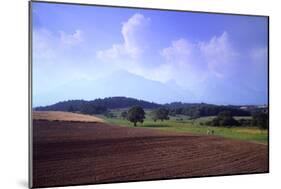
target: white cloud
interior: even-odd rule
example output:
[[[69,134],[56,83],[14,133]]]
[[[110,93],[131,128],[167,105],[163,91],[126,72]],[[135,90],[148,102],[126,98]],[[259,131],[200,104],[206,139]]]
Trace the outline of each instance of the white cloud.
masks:
[[[185,38],[181,38],[177,40],[173,40],[170,46],[164,48],[160,51],[160,55],[165,59],[162,64],[149,72],[154,73],[150,76],[165,82],[172,80],[182,87],[182,88],[191,89],[198,92],[203,89],[197,89],[197,86],[202,86],[203,83],[209,80],[214,78],[218,78],[229,77],[233,72],[233,68],[236,64],[237,58],[239,55],[234,49],[229,39],[227,32],[223,32],[220,36],[214,36],[209,40],[206,41],[192,42]],[[145,74],[149,76],[150,74]]]
[[[168,82],[168,81],[173,79],[174,74],[174,69],[172,65],[166,64],[162,64],[158,66],[153,68],[149,67],[146,67],[139,64],[136,64],[133,69],[126,70],[134,74],[144,77],[144,78],[152,80],[161,82],[163,83]]]
[[[195,72],[211,72],[217,76],[220,76],[224,73],[220,73],[221,69],[227,64],[231,64],[233,59],[237,54],[233,49],[228,39],[228,35],[225,31],[221,36],[218,37],[214,36],[208,41],[191,42],[184,38],[179,39],[171,42],[171,46],[162,49],[160,53],[164,58],[166,64],[172,64],[173,66],[180,67],[190,74],[193,74],[195,70]]]
[[[119,44],[113,44],[111,48],[105,50],[101,50],[97,52],[97,57],[102,60],[114,59],[119,58],[128,58],[135,59],[139,58],[142,54],[146,47],[145,40],[143,40],[143,34],[145,31],[150,22],[150,19],[145,17],[141,14],[135,14],[131,17],[125,22],[122,25],[121,33],[123,38],[123,42]]]
[[[34,29],[33,32],[33,54],[35,59],[41,62],[53,62],[50,60],[54,60],[56,59],[63,54],[64,50],[65,50],[76,45],[77,45],[83,41],[83,33],[81,30],[77,30],[70,34],[63,31],[53,32],[49,30],[42,28],[38,28],[40,29]]]
[[[182,38],[171,42],[171,46],[163,49],[160,53],[165,59],[166,63],[172,64],[173,66],[180,67],[185,70],[187,74],[201,73],[208,74],[212,73],[217,77],[223,77],[228,73],[235,62],[235,58],[239,55],[238,54],[231,45],[227,32],[223,32],[220,36],[214,36],[208,41],[190,42],[186,39]]]
[[[160,54],[164,59],[163,63],[159,67],[155,69],[155,75],[163,81],[167,82],[171,80],[175,81],[179,85],[186,88],[188,86],[192,85],[192,83],[196,83],[195,81],[198,76],[203,70],[197,68],[201,67],[201,61],[199,61],[198,52],[198,44],[189,42],[187,39],[182,38],[172,41],[170,46],[162,49],[160,52]]]
[[[168,62],[176,62],[182,65],[192,63],[190,61],[192,54],[192,52],[195,47],[195,45],[182,38],[182,39],[177,40],[172,42],[171,46],[163,49],[160,53]]]
[[[33,43],[34,55],[44,58],[50,58],[54,56],[66,48],[69,47],[76,45],[83,41],[82,32],[81,30],[77,30],[73,33],[68,34],[63,31],[60,31],[56,33],[46,29],[42,28],[38,29],[34,29],[33,32]]]
[[[54,49],[56,45],[55,44],[56,39],[55,38],[53,34],[53,33],[48,30],[42,28],[40,29],[35,29],[33,32],[33,54],[35,57],[42,58],[48,58],[46,59],[52,58],[55,56],[55,52]]]
[[[83,34],[81,30],[76,30],[74,33],[68,34],[63,31],[60,31],[60,40],[63,44],[70,45],[74,45],[83,41],[83,39],[82,34]]]
[[[140,14],[135,14],[122,24],[121,33],[124,42],[114,44],[108,49],[97,51],[96,55],[99,59],[109,63],[119,69],[123,69],[148,79],[159,81],[164,83],[171,81],[175,82],[183,88],[196,87],[200,83],[211,77],[221,78],[226,77],[232,73],[233,65],[235,65],[236,58],[238,54],[234,49],[229,39],[228,33],[224,31],[221,35],[211,37],[210,40],[192,42],[185,38],[174,39],[169,46],[160,50],[152,49],[160,54],[147,53],[146,48],[151,43],[144,34],[149,28],[150,19]],[[152,60],[157,56],[158,63],[152,65]]]
[[[229,40],[229,37],[227,32],[223,32],[221,36],[216,36],[212,37],[210,41],[206,42],[200,42],[199,46],[202,53],[203,58],[204,57],[210,71],[211,71],[218,77],[224,77],[232,67],[236,57],[238,56],[238,54],[234,49],[231,44]]]

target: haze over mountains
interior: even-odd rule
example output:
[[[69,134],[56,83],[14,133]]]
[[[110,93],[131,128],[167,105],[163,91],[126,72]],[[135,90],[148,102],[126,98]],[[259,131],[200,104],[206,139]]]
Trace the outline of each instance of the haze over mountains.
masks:
[[[164,83],[143,78],[143,77],[124,71],[117,71],[95,80],[83,79],[72,81],[54,89],[44,93],[34,95],[33,103],[33,107],[53,104],[60,101],[80,99],[87,100],[92,100],[97,98],[101,98],[118,96],[131,97],[161,104],[176,102],[186,102],[191,103],[195,102],[199,103],[203,102],[215,104],[233,104],[237,105],[246,104],[258,104],[258,101],[253,101],[248,95],[253,92],[249,89],[248,91],[243,87],[238,85],[236,86],[228,85],[218,80],[216,83],[211,82],[206,85],[207,87],[194,92],[182,88],[172,81]],[[255,99],[266,102],[264,98],[266,95],[261,92],[255,92]]]
[[[115,96],[121,96],[132,97],[138,99],[155,102],[161,104],[176,101],[190,102],[194,102],[195,98],[190,91],[182,89],[174,84],[169,83],[165,84],[160,82],[146,79],[140,76],[135,75],[125,71],[119,71],[111,74],[107,76],[100,78],[96,80],[91,80],[83,79],[70,82],[63,85],[43,94],[39,94],[34,96],[34,107],[39,106],[52,104],[60,101],[77,99],[92,100],[98,98],[110,97]]]

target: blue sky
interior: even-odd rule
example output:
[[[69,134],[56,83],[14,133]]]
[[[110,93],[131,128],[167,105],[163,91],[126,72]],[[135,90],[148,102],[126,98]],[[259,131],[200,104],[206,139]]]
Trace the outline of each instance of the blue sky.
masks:
[[[267,35],[267,17],[260,17],[184,12],[102,7],[44,3],[38,2],[32,2],[33,34],[33,106],[48,105],[62,100],[77,99],[84,99],[88,100],[112,96],[127,96],[160,103],[166,103],[174,101],[195,102],[203,102],[219,104],[267,104],[267,68]]]

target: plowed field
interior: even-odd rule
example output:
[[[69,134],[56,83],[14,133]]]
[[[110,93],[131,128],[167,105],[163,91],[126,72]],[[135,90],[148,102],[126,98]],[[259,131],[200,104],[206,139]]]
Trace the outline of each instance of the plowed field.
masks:
[[[33,120],[33,187],[55,186],[112,182],[146,180],[214,175],[268,172],[268,146],[266,145],[242,141],[226,139],[221,137],[197,135],[163,131],[157,131],[152,129],[120,127],[103,123],[63,121]]]

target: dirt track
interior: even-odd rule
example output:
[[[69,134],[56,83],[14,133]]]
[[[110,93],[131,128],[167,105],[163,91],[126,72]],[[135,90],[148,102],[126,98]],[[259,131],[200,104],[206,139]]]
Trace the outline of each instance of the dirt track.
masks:
[[[54,121],[33,120],[34,161],[33,168],[33,186],[36,187],[100,183],[120,181],[149,180],[154,179],[187,177],[247,173],[268,172],[268,146],[254,143],[225,139],[218,137],[182,134],[139,128],[129,128],[109,125],[101,123],[64,122]]]

